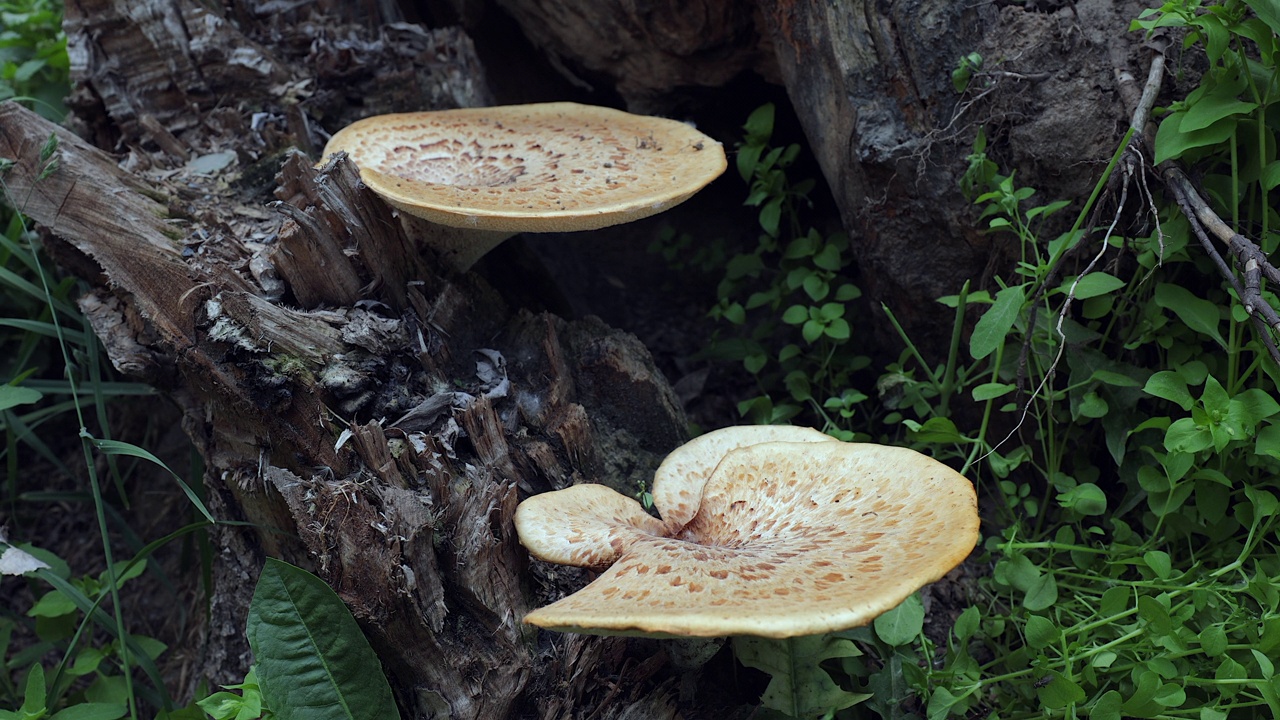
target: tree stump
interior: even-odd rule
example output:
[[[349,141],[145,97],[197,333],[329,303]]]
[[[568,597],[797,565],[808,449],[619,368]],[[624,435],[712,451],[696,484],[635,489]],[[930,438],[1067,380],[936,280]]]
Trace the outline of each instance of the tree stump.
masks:
[[[116,157],[12,104],[0,106],[0,155],[15,161],[5,180],[19,208],[42,227],[48,252],[91,286],[80,302],[117,367],[162,389],[182,411],[184,427],[205,460],[209,505],[219,519],[249,521],[255,530],[219,525],[211,626],[204,640],[202,673],[212,685],[238,682],[250,663],[243,620],[264,554],[312,569],[334,588],[359,620],[385,667],[407,718],[675,717],[674,691],[653,643],[540,633],[521,625],[524,611],[575,590],[587,574],[531,567],[510,522],[519,496],[591,480],[637,493],[665,454],[685,438],[686,422],[673,393],[641,343],[592,319],[571,321],[515,304],[480,275],[444,273],[381,200],[365,189],[345,156],[317,169],[308,154],[324,140],[318,121],[342,123],[353,114],[487,102],[483,79],[466,35],[337,14],[282,21],[265,3],[230,3],[224,14],[193,1],[86,0],[68,3],[67,24],[76,77],[76,127]],[[51,135],[58,147],[47,163],[39,153]]]

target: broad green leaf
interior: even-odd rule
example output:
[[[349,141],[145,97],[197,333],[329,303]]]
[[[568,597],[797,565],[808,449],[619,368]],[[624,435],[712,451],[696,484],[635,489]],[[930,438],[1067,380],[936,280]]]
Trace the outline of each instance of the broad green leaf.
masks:
[[[1079,300],[1086,299],[1106,294],[1125,286],[1126,282],[1107,273],[1100,271],[1095,271],[1078,279],[1074,285],[1074,297]],[[1072,279],[1067,279],[1060,285],[1064,293],[1072,289]]]
[[[993,382],[981,384],[975,387],[972,391],[972,396],[975,401],[981,402],[1001,397],[1016,389],[1015,385],[1004,383]]]
[[[1267,164],[1263,170],[1259,179],[1262,185],[1264,190],[1269,191],[1280,185],[1280,160],[1274,160]]]
[[[809,309],[805,306],[797,304],[789,307],[784,313],[782,317],[783,322],[792,325],[798,325],[807,321],[810,318]]]
[[[1100,381],[1105,384],[1117,387],[1140,387],[1144,384],[1137,379],[1128,375],[1115,371],[1103,369],[1098,369],[1093,372],[1091,379]]]
[[[1176,159],[1187,151],[1195,148],[1216,145],[1225,141],[1235,133],[1237,121],[1233,115],[1223,118],[1208,127],[1183,133],[1180,126],[1186,111],[1178,111],[1165,117],[1158,128],[1155,142],[1156,148],[1154,163],[1158,164],[1170,159]]]
[[[1280,6],[1273,0],[1244,0],[1245,4],[1249,6],[1257,14],[1260,19],[1268,25],[1274,34],[1280,35]]]
[[[1059,495],[1057,499],[1061,506],[1087,516],[1096,516],[1103,515],[1107,508],[1107,498],[1101,489],[1094,483],[1082,483]]]
[[[1081,398],[1077,408],[1078,416],[1086,418],[1095,419],[1101,418],[1107,415],[1110,408],[1107,402],[1099,395],[1095,392],[1088,392]]]
[[[49,720],[115,720],[127,714],[128,710],[127,706],[121,704],[88,702],[72,705],[53,715]]]
[[[1089,710],[1088,716],[1090,720],[1120,720],[1123,698],[1117,690],[1109,690],[1100,697]]]
[[[1221,625],[1213,625],[1206,628],[1200,632],[1198,638],[1203,652],[1210,657],[1219,657],[1225,653],[1228,645],[1228,639],[1225,631]]]
[[[1006,337],[1016,321],[1025,300],[1025,291],[1024,286],[1018,285],[1006,288],[998,292],[994,302],[976,323],[970,339],[970,353],[974,359],[982,359],[991,354],[1004,343]]]
[[[1255,425],[1264,419],[1280,413],[1280,404],[1267,392],[1259,388],[1250,388],[1239,393],[1231,399],[1231,405],[1233,409],[1239,408],[1239,413],[1242,420],[1250,425]]]
[[[1032,611],[1045,610],[1058,601],[1058,589],[1053,574],[1044,574],[1027,591],[1022,603],[1025,608]]]
[[[1061,635],[1059,628],[1049,619],[1039,615],[1030,615],[1026,620],[1025,631],[1026,639],[1029,646],[1035,649],[1042,649],[1056,642]]]
[[[919,594],[912,594],[895,608],[876,617],[874,621],[874,629],[879,639],[892,646],[901,646],[911,644],[921,634],[925,612]]]
[[[907,420],[903,422],[911,432],[911,437],[919,442],[936,443],[956,443],[964,441],[964,437],[960,434],[953,421],[945,417],[933,416],[923,423]]]
[[[966,642],[977,632],[980,622],[980,612],[976,606],[970,606],[963,611],[957,618],[953,626],[953,632],[958,640],[962,643]]]
[[[1165,434],[1164,443],[1165,447],[1169,452],[1188,453],[1195,453],[1211,447],[1214,443],[1213,433],[1207,428],[1198,426],[1192,418],[1182,418],[1171,424]]]
[[[1274,662],[1264,654],[1256,649],[1251,648],[1250,651],[1259,667],[1263,679],[1271,679],[1275,674]]]
[[[785,713],[792,718],[817,718],[826,713],[849,707],[869,698],[869,694],[848,692],[835,683],[830,675],[821,665],[823,660],[860,656],[861,652],[853,641],[832,635],[818,635],[775,640],[741,635],[733,638],[734,653],[741,664],[767,672],[772,678],[761,697],[761,703],[767,708]]]
[[[31,617],[60,617],[75,612],[76,606],[72,599],[58,589],[47,591],[26,613]]]
[[[1215,304],[1197,296],[1181,286],[1168,283],[1161,283],[1156,286],[1154,297],[1156,304],[1161,307],[1173,311],[1188,327],[1214,339],[1225,349],[1227,344],[1217,329],[1220,323],[1220,308]]]
[[[1036,690],[1037,695],[1044,708],[1052,710],[1057,710],[1084,702],[1086,698],[1086,693],[1075,681],[1056,671],[1048,671],[1051,678],[1050,682]]]
[[[1172,571],[1172,566],[1171,559],[1168,553],[1160,550],[1152,550],[1144,553],[1143,558],[1144,562],[1156,575],[1159,579],[1167,579],[1170,575]]]
[[[26,387],[7,385],[0,385],[0,410],[6,410],[21,405],[33,404],[39,401],[43,396],[39,391]]]
[[[1221,84],[1200,98],[1186,110],[1179,126],[1180,133],[1189,133],[1209,127],[1214,123],[1230,116],[1250,113],[1258,107],[1256,103],[1237,100],[1237,89],[1230,84]]]
[[[1255,450],[1258,454],[1270,456],[1276,458],[1280,458],[1280,425],[1272,424],[1265,424],[1258,432],[1256,436],[1255,446]]]
[[[941,685],[933,689],[926,707],[926,720],[942,720],[950,715],[951,708],[961,701],[945,686]]]
[[[1186,381],[1176,372],[1168,370],[1163,370],[1153,374],[1148,380],[1143,389],[1146,393],[1175,403],[1185,411],[1190,410],[1194,402],[1194,398],[1188,390]]]
[[[279,720],[390,720],[400,717],[381,665],[349,610],[325,583],[307,571],[268,557],[251,602],[246,632],[256,663],[257,675],[265,704],[273,710]]]

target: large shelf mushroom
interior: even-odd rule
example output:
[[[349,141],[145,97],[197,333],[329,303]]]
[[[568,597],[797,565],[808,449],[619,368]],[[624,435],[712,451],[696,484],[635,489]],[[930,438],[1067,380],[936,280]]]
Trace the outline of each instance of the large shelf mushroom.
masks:
[[[564,232],[596,229],[648,217],[683,202],[723,172],[727,163],[721,144],[682,122],[572,103],[549,103],[382,115],[360,120],[334,134],[324,150],[325,158],[344,151],[353,159],[365,184],[397,209],[426,222],[422,240],[460,273],[505,239],[520,232]]]
[[[705,637],[736,635],[782,638],[819,634],[866,624],[963,561],[977,542],[979,521],[973,484],[950,468],[910,449],[837,441],[807,428],[747,427],[718,430],[675,450],[659,468],[651,491],[663,521],[648,515],[638,503],[602,485],[583,484],[531,497],[518,506],[515,521],[520,540],[534,557],[551,562],[606,569],[584,589],[526,615],[527,623],[559,631]]]

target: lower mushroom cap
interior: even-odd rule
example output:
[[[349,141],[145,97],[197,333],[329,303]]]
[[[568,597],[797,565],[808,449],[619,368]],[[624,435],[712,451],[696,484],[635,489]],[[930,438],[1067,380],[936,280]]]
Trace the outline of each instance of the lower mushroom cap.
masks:
[[[707,482],[699,512],[677,537],[640,533],[608,570],[579,592],[526,615],[525,622],[548,628],[591,633],[690,636],[752,635],[777,638],[823,633],[865,624],[963,561],[978,540],[978,517],[973,484],[943,464],[904,448],[834,442],[830,443],[763,443],[730,451]]]

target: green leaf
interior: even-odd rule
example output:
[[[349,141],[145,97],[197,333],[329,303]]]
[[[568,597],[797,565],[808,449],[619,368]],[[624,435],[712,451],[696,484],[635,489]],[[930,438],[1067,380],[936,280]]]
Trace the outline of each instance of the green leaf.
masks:
[[[1074,286],[1074,298],[1081,300],[1107,294],[1125,286],[1125,282],[1105,272],[1095,271],[1078,279]],[[1062,283],[1061,288],[1065,293],[1072,288],[1072,280],[1068,279]]]
[[[1107,690],[1089,710],[1088,717],[1092,720],[1120,720],[1123,698],[1117,690]]]
[[[749,116],[743,127],[748,137],[752,140],[759,142],[767,141],[772,134],[774,125],[775,109],[773,103],[765,103],[753,111]]]
[[[1220,625],[1212,625],[1201,631],[1198,637],[1203,652],[1210,657],[1218,657],[1222,655],[1226,652],[1228,644],[1228,639],[1224,628]]]
[[[1277,5],[1274,0],[1244,0],[1245,4],[1249,6],[1258,16],[1262,21],[1266,23],[1274,34],[1280,35],[1280,5]]]
[[[976,606],[970,606],[963,611],[957,618],[953,626],[953,632],[958,640],[963,643],[968,641],[977,632],[980,622],[980,612]]]
[[[1025,629],[1027,644],[1034,649],[1042,649],[1056,642],[1061,634],[1059,628],[1049,619],[1039,615],[1032,615],[1027,618]]]
[[[761,697],[763,707],[781,712],[792,718],[814,718],[849,707],[869,698],[870,694],[848,692],[838,685],[821,665],[823,660],[856,657],[862,655],[854,641],[832,635],[817,635],[775,640],[757,637],[739,636],[733,638],[734,654],[743,665],[764,671],[773,677]]]
[[[935,416],[928,419],[922,424],[911,421],[904,421],[911,433],[912,439],[920,442],[931,443],[956,443],[964,441],[964,437],[960,434],[955,425],[949,418]]]
[[[1144,553],[1143,558],[1144,562],[1156,575],[1159,579],[1166,579],[1170,576],[1172,569],[1171,558],[1167,552],[1156,550],[1152,550]]]
[[[86,702],[70,706],[52,716],[49,720],[115,720],[127,714],[128,710],[127,706],[119,704],[107,703]]]
[[[36,662],[28,672],[26,682],[23,702],[19,712],[32,717],[39,717],[44,714],[46,706],[47,688],[44,668]]]
[[[1186,111],[1173,112],[1164,118],[1157,131],[1156,140],[1155,165],[1170,159],[1176,159],[1187,151],[1195,148],[1216,145],[1225,141],[1233,135],[1236,129],[1237,120],[1234,116],[1225,117],[1208,127],[1188,132],[1182,132],[1180,126]]]
[[[0,385],[0,410],[6,410],[19,405],[33,404],[39,401],[44,395],[40,392],[31,388],[8,385]]]
[[[1153,374],[1148,380],[1143,389],[1146,393],[1175,403],[1185,411],[1190,410],[1194,402],[1194,398],[1188,390],[1186,381],[1176,372],[1168,370],[1163,370]]]
[[[1153,298],[1159,307],[1173,311],[1184,324],[1188,327],[1212,338],[1224,349],[1228,346],[1218,330],[1220,319],[1220,309],[1216,304],[1198,297],[1183,287],[1168,283],[1161,283],[1156,286]]]
[[[972,391],[972,396],[975,401],[981,402],[1001,397],[1016,389],[1015,385],[1003,383],[992,382],[978,385]]]
[[[1258,107],[1257,103],[1240,101],[1236,98],[1237,89],[1230,84],[1220,84],[1211,91],[1201,97],[1186,110],[1179,126],[1180,133],[1189,133],[1206,128],[1223,119],[1233,115],[1249,114]]]
[[[797,304],[791,306],[783,313],[782,320],[784,323],[792,325],[799,325],[809,320],[810,315],[807,307],[802,305]]]
[[[1256,438],[1255,450],[1257,454],[1270,456],[1274,458],[1280,458],[1280,425],[1268,424],[1262,427],[1258,432]]]
[[[1047,573],[1038,578],[1035,582],[1027,591],[1022,603],[1025,608],[1032,611],[1037,611],[1047,609],[1057,602],[1058,596],[1058,589],[1053,575]]]
[[[60,617],[75,612],[76,606],[72,599],[62,592],[55,589],[47,592],[28,610],[27,615],[31,617]]]
[[[349,610],[325,583],[307,571],[268,557],[251,602],[246,633],[255,658],[258,679],[265,702],[280,720],[392,720],[400,717],[379,661]]]
[[[840,270],[842,265],[839,248],[833,243],[829,243],[824,246],[823,250],[813,257],[813,262],[818,268],[834,272]]]
[[[1099,381],[1105,384],[1117,387],[1141,387],[1142,383],[1138,380],[1128,375],[1122,373],[1104,369],[1098,369],[1093,372],[1091,379]]]
[[[912,594],[895,608],[876,617],[874,621],[874,629],[878,637],[887,644],[893,646],[909,645],[918,637],[923,628],[924,612],[923,605],[918,594]]]
[[[992,305],[977,322],[970,339],[970,354],[975,359],[982,359],[993,353],[1004,341],[1017,319],[1025,299],[1025,286],[1017,285],[999,291]]]
[[[1059,672],[1050,670],[1048,674],[1052,677],[1050,682],[1036,690],[1037,696],[1045,709],[1056,710],[1082,703],[1086,700],[1086,693],[1077,683]]]
[[[759,214],[759,223],[766,233],[772,237],[778,237],[782,208],[782,197],[774,197],[770,201],[764,205]]]
[[[1280,185],[1280,160],[1273,160],[1266,165],[1261,174],[1259,180],[1264,190],[1269,191]]]
[[[119,455],[135,457],[149,461],[169,472],[178,484],[194,507],[210,522],[216,522],[203,502],[181,477],[168,468],[164,462],[148,451],[135,445],[119,441],[91,438],[92,444],[106,455]]]
[[[1107,498],[1101,489],[1094,483],[1082,483],[1059,495],[1057,499],[1060,505],[1086,516],[1096,516],[1103,515],[1107,508]]]

